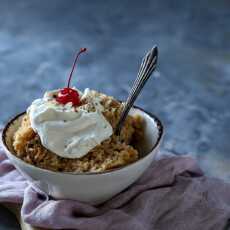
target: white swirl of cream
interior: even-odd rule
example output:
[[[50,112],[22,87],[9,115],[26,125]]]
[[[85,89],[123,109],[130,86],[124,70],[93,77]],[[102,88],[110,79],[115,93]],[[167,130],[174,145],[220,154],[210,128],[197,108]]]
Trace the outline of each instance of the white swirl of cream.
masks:
[[[62,157],[69,158],[80,158],[87,154],[92,149],[103,141],[109,138],[112,134],[113,130],[109,122],[105,118],[102,113],[104,108],[100,103],[100,99],[94,95],[92,97],[90,89],[86,89],[83,94],[78,91],[81,95],[82,100],[84,98],[88,99],[87,103],[88,104],[74,108],[71,103],[64,105],[57,103],[54,97],[58,90],[56,90],[45,93],[44,97],[40,99],[36,99],[27,110],[30,119],[31,125],[35,132],[37,132],[41,140],[42,145],[54,153]],[[95,111],[88,111],[86,107],[93,107]]]

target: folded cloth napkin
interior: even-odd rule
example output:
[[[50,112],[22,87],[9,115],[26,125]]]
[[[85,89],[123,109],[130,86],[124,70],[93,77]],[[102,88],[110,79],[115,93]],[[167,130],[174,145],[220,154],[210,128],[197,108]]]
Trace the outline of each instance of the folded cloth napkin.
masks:
[[[170,157],[153,162],[151,166],[137,182],[121,193],[109,201],[99,206],[93,206],[76,201],[66,200],[55,200],[39,192],[25,180],[21,174],[15,169],[9,161],[0,147],[0,201],[5,202],[22,203],[22,208],[21,213],[24,220],[32,225],[51,229],[106,230],[169,230],[175,229],[178,230],[225,230],[229,228],[230,208],[230,185],[220,180],[205,177],[192,158],[185,157]]]

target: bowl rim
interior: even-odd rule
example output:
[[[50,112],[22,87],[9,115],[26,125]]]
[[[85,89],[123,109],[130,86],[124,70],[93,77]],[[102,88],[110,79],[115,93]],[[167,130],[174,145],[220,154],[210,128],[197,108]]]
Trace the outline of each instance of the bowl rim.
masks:
[[[21,113],[20,113],[9,120],[5,126],[2,131],[1,137],[3,145],[3,146],[10,154],[10,155],[29,167],[34,168],[37,170],[41,170],[45,172],[58,174],[77,175],[96,175],[107,174],[115,172],[129,167],[138,163],[143,160],[153,152],[153,150],[157,148],[161,142],[162,138],[164,134],[164,127],[162,123],[158,117],[150,112],[147,111],[143,109],[138,106],[134,105],[132,108],[139,110],[144,113],[148,115],[156,124],[156,126],[158,130],[158,135],[157,139],[155,143],[149,151],[148,153],[147,153],[142,157],[131,163],[124,166],[121,166],[117,168],[111,169],[105,171],[99,172],[62,172],[54,171],[47,169],[41,168],[37,166],[28,163],[24,161],[12,153],[11,152],[6,143],[6,133],[11,124],[24,114],[27,112],[25,111]]]

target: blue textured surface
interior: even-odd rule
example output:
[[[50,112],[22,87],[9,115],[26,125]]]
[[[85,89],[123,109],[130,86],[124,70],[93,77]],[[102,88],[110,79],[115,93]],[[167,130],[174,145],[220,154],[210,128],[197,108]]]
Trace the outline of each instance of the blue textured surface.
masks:
[[[165,140],[161,149],[172,151],[177,154],[188,154],[197,158],[201,166],[208,175],[230,180],[230,143],[229,139],[230,131],[230,26],[230,1],[211,0],[195,1],[129,1],[125,0],[107,1],[64,1],[60,0],[38,1],[31,0],[11,1],[1,0],[0,5],[0,94],[1,102],[0,123],[4,123],[12,116],[24,110],[32,100],[40,96],[47,90],[64,86],[76,50],[82,47],[88,47],[89,51],[87,55],[82,56],[77,72],[74,76],[74,84],[81,89],[88,87],[96,89],[124,100],[136,75],[141,56],[154,44],[158,45],[160,54],[157,78],[150,80],[137,102],[138,105],[158,115],[164,122],[166,131]]]

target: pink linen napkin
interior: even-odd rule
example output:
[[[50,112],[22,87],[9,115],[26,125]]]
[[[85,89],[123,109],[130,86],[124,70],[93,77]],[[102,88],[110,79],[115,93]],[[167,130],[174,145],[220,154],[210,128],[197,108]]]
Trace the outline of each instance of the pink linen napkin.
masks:
[[[170,157],[153,162],[151,166],[137,182],[127,189],[109,201],[99,206],[93,206],[76,201],[66,200],[56,200],[44,194],[40,193],[28,182],[23,177],[13,166],[7,158],[0,146],[0,202],[5,202],[22,203],[22,207],[21,214],[25,221],[34,226],[42,227],[52,229],[68,229],[89,230],[93,229],[102,230],[154,230],[170,230],[174,229],[179,230],[226,230],[230,225],[230,184],[217,179],[206,178],[193,159],[186,157]]]

